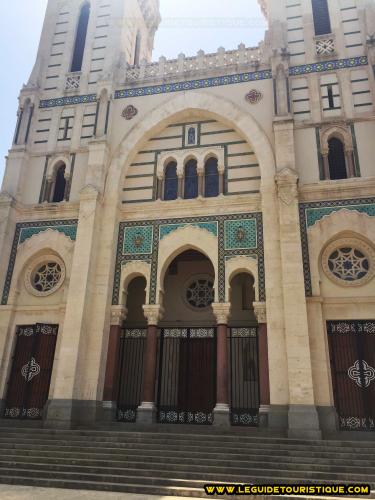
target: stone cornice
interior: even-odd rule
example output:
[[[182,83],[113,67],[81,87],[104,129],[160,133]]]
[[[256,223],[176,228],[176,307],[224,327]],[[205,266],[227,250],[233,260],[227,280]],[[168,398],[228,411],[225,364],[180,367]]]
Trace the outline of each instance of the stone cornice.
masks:
[[[375,177],[371,177],[369,178],[353,178],[336,181],[326,180],[328,181],[321,181],[318,183],[299,186],[299,202],[305,202],[318,201],[330,199],[331,200],[337,200],[355,198],[363,198],[375,196]]]

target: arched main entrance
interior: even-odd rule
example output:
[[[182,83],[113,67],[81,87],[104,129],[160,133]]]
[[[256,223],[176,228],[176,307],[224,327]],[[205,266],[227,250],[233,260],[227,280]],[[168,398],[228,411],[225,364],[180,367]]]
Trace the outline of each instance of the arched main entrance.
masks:
[[[216,334],[215,321],[211,306],[214,301],[214,268],[209,259],[196,250],[187,250],[176,257],[169,266],[164,279],[164,317],[161,323],[157,391],[158,422],[166,423],[212,424],[213,420],[213,412],[216,402]]]

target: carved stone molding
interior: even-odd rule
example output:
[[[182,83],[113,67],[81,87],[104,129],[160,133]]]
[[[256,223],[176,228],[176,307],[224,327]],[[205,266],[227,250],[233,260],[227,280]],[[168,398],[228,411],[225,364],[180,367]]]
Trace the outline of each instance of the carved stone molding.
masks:
[[[259,324],[262,324],[267,323],[266,303],[264,302],[255,302],[253,303],[254,311],[255,315]]]
[[[298,197],[298,177],[297,173],[293,170],[289,168],[285,168],[276,175],[276,180],[278,191],[278,195],[282,202],[287,205],[291,205]]]
[[[224,325],[228,324],[229,315],[230,315],[231,304],[229,303],[213,303],[212,306],[213,312],[216,318],[217,323],[218,325],[222,324]]]
[[[159,304],[155,305],[143,305],[143,309],[145,317],[147,318],[148,324],[150,326],[157,326],[164,314],[164,308]]]
[[[117,326],[121,326],[123,322],[126,319],[128,311],[127,308],[122,305],[118,306],[112,306],[111,309],[111,325]]]

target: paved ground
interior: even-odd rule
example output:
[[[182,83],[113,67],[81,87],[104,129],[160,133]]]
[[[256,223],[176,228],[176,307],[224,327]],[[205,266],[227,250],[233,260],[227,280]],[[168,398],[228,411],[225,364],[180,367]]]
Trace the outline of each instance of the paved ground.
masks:
[[[22,486],[0,485],[0,499],[3,500],[85,500],[191,500],[191,498],[183,497],[172,497],[128,494],[105,492],[95,492],[83,490],[53,489],[55,488],[42,488]]]

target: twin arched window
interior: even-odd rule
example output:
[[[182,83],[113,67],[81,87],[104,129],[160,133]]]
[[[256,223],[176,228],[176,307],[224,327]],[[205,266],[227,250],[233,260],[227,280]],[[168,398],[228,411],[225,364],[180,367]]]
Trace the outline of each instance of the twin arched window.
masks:
[[[194,199],[201,195],[205,197],[217,197],[220,193],[220,175],[218,169],[218,159],[211,157],[205,163],[203,175],[198,174],[198,167],[196,159],[191,159],[186,162],[184,169],[184,176],[180,183],[177,173],[177,163],[174,161],[169,162],[165,168],[164,181],[164,200],[174,200],[180,197],[186,199]]]
[[[71,67],[71,72],[77,72],[81,71],[86,41],[88,25],[90,13],[90,4],[87,2],[82,6],[78,22],[75,42]]]

